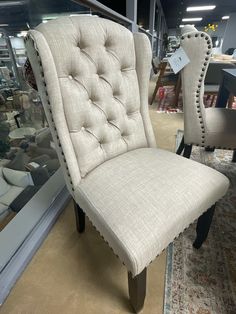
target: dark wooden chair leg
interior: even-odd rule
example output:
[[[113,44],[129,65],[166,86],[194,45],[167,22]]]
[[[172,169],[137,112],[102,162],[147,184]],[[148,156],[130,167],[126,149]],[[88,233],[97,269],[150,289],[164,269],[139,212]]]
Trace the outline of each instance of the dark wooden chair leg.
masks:
[[[134,277],[132,277],[132,275],[129,271],[128,274],[128,284],[129,292],[130,302],[132,306],[135,311],[135,313],[138,313],[143,307],[145,299],[146,293],[146,275],[147,271],[146,267],[141,273]]]
[[[203,243],[206,239],[210,228],[214,213],[216,204],[215,206],[215,203],[214,205],[201,215],[198,219],[196,230],[197,235],[193,245],[194,248],[199,249],[202,245]]]
[[[150,103],[150,105],[152,105],[154,101],[157,94],[157,92],[160,86],[160,84],[159,80],[158,80],[155,87],[152,97]]]
[[[236,162],[236,150],[234,150],[233,155],[232,162]]]
[[[184,149],[184,151],[183,156],[187,158],[190,158],[192,150],[192,145],[185,144]]]
[[[76,224],[77,230],[79,233],[83,233],[85,229],[85,214],[78,204],[74,201],[74,207],[76,220]]]
[[[182,152],[185,146],[184,141],[184,136],[183,136],[180,143],[178,148],[176,152],[176,154],[181,155]]]
[[[176,85],[175,86],[175,94],[173,103],[175,108],[178,108],[179,96],[181,89],[181,77],[180,73],[179,73]]]

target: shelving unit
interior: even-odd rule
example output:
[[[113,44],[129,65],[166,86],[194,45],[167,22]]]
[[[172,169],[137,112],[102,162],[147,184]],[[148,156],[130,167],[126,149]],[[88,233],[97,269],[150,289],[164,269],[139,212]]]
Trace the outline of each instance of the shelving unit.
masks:
[[[26,56],[26,52],[25,48],[13,48],[13,50],[17,63],[20,65],[24,64],[25,61],[27,57]]]
[[[9,52],[6,46],[0,46],[0,61],[10,61],[10,57]]]

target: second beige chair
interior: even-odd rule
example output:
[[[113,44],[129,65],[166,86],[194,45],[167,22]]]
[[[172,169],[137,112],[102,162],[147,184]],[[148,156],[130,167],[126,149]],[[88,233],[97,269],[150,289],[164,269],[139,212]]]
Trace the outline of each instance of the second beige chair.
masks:
[[[148,111],[148,88],[151,65],[151,53],[150,42],[145,34],[133,34],[123,26],[102,18],[80,16],[82,17],[63,17],[38,26],[35,30],[29,31],[26,41],[27,53],[33,69],[37,84],[56,147],[67,186],[75,202],[78,232],[84,232],[86,215],[128,270],[129,293],[132,306],[137,313],[143,306],[146,290],[146,267],[186,228],[200,216],[197,226],[197,237],[194,245],[197,249],[205,240],[209,229],[216,201],[226,193],[229,183],[225,176],[201,164],[157,148]]]
[[[212,42],[210,36],[206,33],[197,31],[197,29],[189,25],[183,28],[183,34],[181,40],[181,45],[190,59],[190,63],[183,69],[181,74],[184,111],[184,137],[177,152],[179,155],[184,150],[184,156],[189,157],[191,153],[192,145],[196,145],[212,149],[217,148],[236,150],[236,110],[225,108],[205,108],[203,103],[204,87],[204,81],[210,60],[212,49]],[[236,155],[233,160],[236,161]]]

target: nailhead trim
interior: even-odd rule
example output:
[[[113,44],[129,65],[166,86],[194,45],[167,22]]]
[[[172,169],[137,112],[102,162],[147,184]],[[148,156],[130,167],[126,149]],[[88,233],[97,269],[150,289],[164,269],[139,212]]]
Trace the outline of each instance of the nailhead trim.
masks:
[[[211,43],[211,41],[207,35],[206,37],[204,33],[195,33],[194,37],[197,38],[199,35],[206,40],[208,50],[207,50],[205,58],[205,62],[202,64],[204,65],[201,70],[200,77],[198,81],[197,89],[195,92],[195,100],[197,111],[198,116],[201,129],[202,137],[201,135],[202,140],[201,143],[204,148],[205,145],[205,131],[203,123],[203,120],[201,112],[200,103],[200,91],[202,83],[202,79],[204,76],[206,68],[207,65],[210,57],[209,56],[211,52],[210,49],[212,48]],[[181,40],[183,40],[187,38],[191,38],[191,35],[187,34],[189,35],[183,35],[181,38]]]
[[[41,58],[39,52],[38,52],[36,44],[33,38],[29,35],[28,34],[25,38],[25,42],[28,41],[32,41],[32,44],[33,42],[35,48],[39,66],[41,71],[41,76],[42,82],[45,88],[44,92],[47,99],[47,107],[49,115],[51,120],[51,125],[52,123],[56,136],[55,142],[60,149],[60,151],[59,149],[62,158],[61,159],[64,163],[64,165],[67,171],[68,181],[69,181],[71,185],[71,189],[74,193],[74,189],[72,180],[70,175],[68,165],[67,167],[65,155],[62,149],[62,145],[61,145],[57,131],[54,120],[52,116],[51,104],[50,103],[48,96],[49,96],[47,90],[47,84],[45,80],[44,72]]]

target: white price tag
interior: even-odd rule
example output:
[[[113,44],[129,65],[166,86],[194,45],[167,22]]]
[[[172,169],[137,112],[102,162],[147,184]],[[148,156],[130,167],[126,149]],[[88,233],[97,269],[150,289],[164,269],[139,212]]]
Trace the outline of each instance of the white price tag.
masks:
[[[174,54],[169,58],[168,57],[168,61],[172,69],[175,74],[177,73],[187,65],[190,61],[187,55],[182,47],[180,47],[180,48],[176,50]]]

